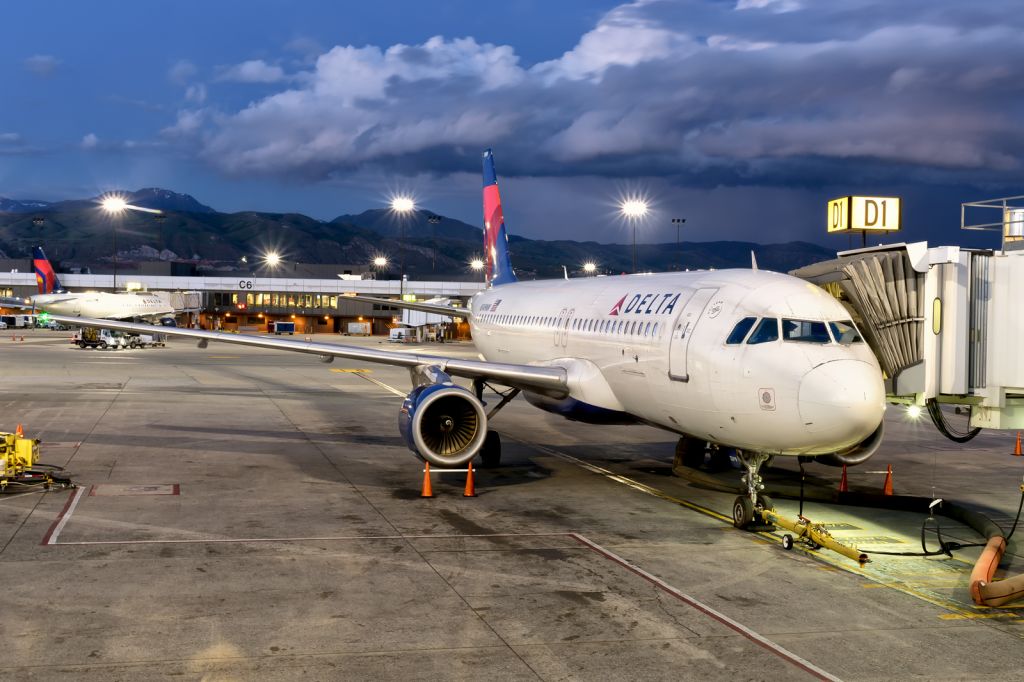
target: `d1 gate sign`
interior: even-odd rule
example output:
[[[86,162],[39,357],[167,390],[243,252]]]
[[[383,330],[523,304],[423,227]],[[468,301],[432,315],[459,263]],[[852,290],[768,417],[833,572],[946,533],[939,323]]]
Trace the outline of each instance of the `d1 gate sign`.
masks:
[[[899,231],[902,226],[902,212],[901,199],[897,197],[878,197],[848,196],[828,201],[828,232],[855,231]]]

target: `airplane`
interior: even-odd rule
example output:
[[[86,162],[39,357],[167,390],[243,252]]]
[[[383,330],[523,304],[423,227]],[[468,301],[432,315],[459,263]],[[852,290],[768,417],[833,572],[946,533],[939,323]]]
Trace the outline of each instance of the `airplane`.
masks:
[[[751,527],[758,510],[771,508],[758,471],[772,456],[797,456],[837,465],[862,463],[874,453],[882,439],[885,394],[880,366],[841,303],[819,288],[792,276],[753,269],[679,272],[519,282],[512,267],[492,151],[483,154],[483,198],[487,288],[472,297],[467,309],[436,306],[437,310],[468,318],[480,360],[176,328],[165,333],[198,340],[200,348],[213,341],[314,354],[327,363],[337,357],[409,368],[413,386],[398,414],[401,434],[414,455],[438,467],[460,467],[480,454],[485,467],[500,461],[500,437],[487,428],[489,420],[520,391],[532,405],[572,420],[597,424],[647,424],[680,435],[677,453],[690,466],[703,462],[706,447],[734,449],[745,470],[746,493],[736,498],[732,517],[737,528]],[[508,388],[489,412],[484,409],[483,390],[496,384]],[[80,320],[100,327],[143,332],[153,328],[141,324]],[[472,389],[455,384],[453,376],[471,380]]]
[[[33,264],[39,293],[30,297],[31,307],[53,315],[121,320],[149,320],[154,321],[173,320],[175,309],[158,296],[148,292],[111,293],[99,292],[72,293],[65,290],[41,247],[33,247]]]

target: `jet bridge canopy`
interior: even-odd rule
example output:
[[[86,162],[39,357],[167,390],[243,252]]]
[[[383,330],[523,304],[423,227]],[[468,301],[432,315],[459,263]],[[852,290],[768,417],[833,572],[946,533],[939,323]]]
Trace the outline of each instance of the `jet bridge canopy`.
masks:
[[[1024,250],[993,251],[944,246],[929,248],[926,242],[883,246],[840,252],[836,259],[807,266],[791,273],[827,288],[849,307],[884,370],[890,400],[920,404],[933,401],[971,405],[971,426],[993,428],[1024,428],[1024,331],[1019,297],[1024,291]]]

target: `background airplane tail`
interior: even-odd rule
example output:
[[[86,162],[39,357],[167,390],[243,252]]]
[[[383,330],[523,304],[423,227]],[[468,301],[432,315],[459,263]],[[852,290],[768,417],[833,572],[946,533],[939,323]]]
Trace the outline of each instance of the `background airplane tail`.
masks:
[[[491,148],[483,152],[483,199],[484,221],[484,244],[486,268],[486,281],[491,285],[500,285],[517,281],[511,263],[508,247],[508,240]]]
[[[39,293],[44,294],[62,291],[62,287],[51,264],[45,255],[41,247],[34,247],[33,252],[33,266],[36,277],[37,285]]]

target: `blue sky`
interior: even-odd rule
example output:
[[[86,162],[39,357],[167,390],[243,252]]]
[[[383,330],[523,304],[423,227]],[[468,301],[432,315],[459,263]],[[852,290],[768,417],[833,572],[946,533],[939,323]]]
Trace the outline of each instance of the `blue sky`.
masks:
[[[684,216],[688,239],[808,240],[843,247],[846,241],[824,235],[825,201],[846,193],[895,193],[905,198],[906,239],[996,245],[997,239],[959,232],[959,202],[1024,192],[1020,185],[1024,22],[1012,1],[992,0],[978,6],[950,0],[812,2],[808,0],[647,0],[631,3],[585,0],[478,2],[68,2],[19,3],[6,8],[0,67],[4,95],[0,109],[0,197],[55,199],[89,196],[108,189],[159,186],[189,194],[221,210],[297,211],[324,219],[381,205],[390,191],[412,191],[425,208],[479,224],[479,152],[494,146],[511,232],[527,236],[626,241],[629,232],[615,216],[616,196],[645,192],[656,207],[640,234],[644,242],[675,239],[670,217]]]

